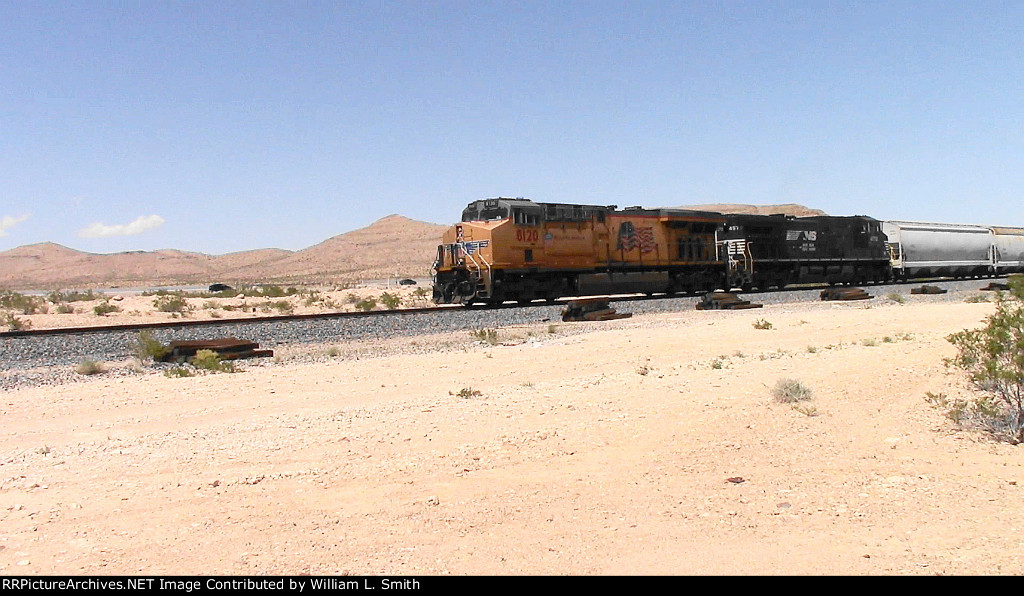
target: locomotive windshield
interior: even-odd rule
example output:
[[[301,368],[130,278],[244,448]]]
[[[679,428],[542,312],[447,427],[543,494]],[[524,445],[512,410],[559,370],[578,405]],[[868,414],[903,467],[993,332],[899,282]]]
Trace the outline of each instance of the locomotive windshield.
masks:
[[[509,217],[509,209],[508,205],[498,204],[491,205],[479,204],[479,202],[469,205],[463,212],[462,221],[487,221],[504,219]]]

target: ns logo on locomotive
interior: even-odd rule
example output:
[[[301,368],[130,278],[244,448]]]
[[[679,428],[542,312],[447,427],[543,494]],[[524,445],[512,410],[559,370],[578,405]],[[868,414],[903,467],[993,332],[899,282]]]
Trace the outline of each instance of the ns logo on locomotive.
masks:
[[[471,202],[463,212],[461,222],[446,230],[433,267],[433,299],[437,304],[551,301],[561,297],[603,294],[647,293],[685,294],[738,288],[765,290],[804,283],[876,283],[926,277],[982,277],[1024,272],[1024,228],[877,220],[866,216],[793,216],[730,214],[693,210],[544,203],[518,198],[496,198]]]

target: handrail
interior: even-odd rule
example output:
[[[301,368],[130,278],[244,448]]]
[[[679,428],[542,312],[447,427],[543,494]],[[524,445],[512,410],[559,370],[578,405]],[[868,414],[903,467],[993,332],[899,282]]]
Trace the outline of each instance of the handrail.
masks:
[[[482,277],[481,273],[485,266],[487,271],[487,282],[485,285],[486,289],[485,298],[491,297],[492,289],[490,281],[491,281],[491,264],[484,258],[482,254],[474,255],[470,253],[463,248],[463,251],[469,261],[471,261],[476,270],[476,276],[478,281]],[[477,257],[483,263],[483,267],[477,261]]]

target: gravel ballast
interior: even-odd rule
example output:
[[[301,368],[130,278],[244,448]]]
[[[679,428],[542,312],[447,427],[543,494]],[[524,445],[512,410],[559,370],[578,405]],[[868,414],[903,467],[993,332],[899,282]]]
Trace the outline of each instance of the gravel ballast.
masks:
[[[562,304],[549,305],[539,304],[526,307],[448,309],[423,313],[403,313],[399,311],[380,316],[348,317],[300,320],[296,321],[230,322],[214,325],[157,329],[151,331],[154,337],[164,343],[179,340],[198,340],[232,336],[259,342],[262,348],[275,349],[285,346],[346,343],[369,340],[385,340],[412,336],[549,323],[561,323]],[[83,377],[72,370],[85,359],[103,362],[123,362],[131,357],[130,345],[138,336],[138,331],[118,331],[0,338],[0,388],[7,389],[44,383],[65,382]],[[892,302],[895,293],[907,301],[942,301],[963,302],[968,296],[988,293],[978,291],[991,280],[927,281],[948,291],[945,295],[911,295],[909,291],[925,282],[893,285],[863,286],[873,297],[868,303],[881,301]],[[637,315],[694,310],[698,296],[626,299],[614,301],[616,310]],[[742,294],[743,299],[766,305],[820,301],[821,287],[816,288]],[[110,371],[116,374],[132,374],[132,368],[121,367]]]

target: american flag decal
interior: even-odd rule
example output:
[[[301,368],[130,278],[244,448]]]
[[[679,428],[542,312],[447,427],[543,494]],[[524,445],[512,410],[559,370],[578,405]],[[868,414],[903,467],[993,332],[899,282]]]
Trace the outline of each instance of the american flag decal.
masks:
[[[628,252],[633,250],[639,247],[641,253],[646,253],[654,251],[656,247],[656,242],[653,228],[649,227],[641,228],[636,228],[632,222],[625,222],[620,225],[617,249]]]
[[[489,240],[483,240],[481,241],[461,242],[457,245],[466,253],[464,254],[472,255],[477,252],[481,249],[489,245]]]

